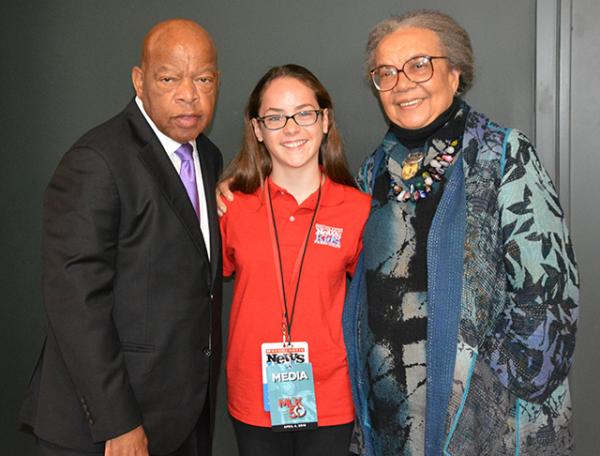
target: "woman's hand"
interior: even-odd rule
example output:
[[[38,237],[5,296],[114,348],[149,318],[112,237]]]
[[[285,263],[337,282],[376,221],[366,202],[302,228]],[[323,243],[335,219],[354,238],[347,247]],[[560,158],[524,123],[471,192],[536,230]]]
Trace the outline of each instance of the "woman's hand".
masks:
[[[226,203],[223,202],[223,198],[230,202],[233,201],[234,197],[233,193],[230,190],[230,184],[232,179],[231,178],[222,182],[217,186],[216,191],[217,212],[220,217],[224,215],[227,211]]]

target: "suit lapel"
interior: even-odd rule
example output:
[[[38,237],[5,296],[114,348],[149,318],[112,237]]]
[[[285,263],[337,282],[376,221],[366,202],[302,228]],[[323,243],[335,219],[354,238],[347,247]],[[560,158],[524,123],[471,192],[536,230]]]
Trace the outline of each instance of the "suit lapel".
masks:
[[[211,159],[211,155],[204,151],[203,138],[201,135],[196,141],[196,146],[200,160],[200,165],[202,174],[202,178],[207,207],[210,236],[210,252],[212,275],[213,284],[215,279],[219,265],[219,259],[221,254],[220,239],[220,230],[217,212],[215,195],[216,175],[214,171],[215,166],[208,166]]]
[[[191,203],[179,176],[173,166],[160,142],[141,114],[133,101],[127,109],[129,113],[129,120],[140,141],[141,149],[138,155],[140,160],[148,170],[155,180],[157,185],[176,215],[181,221],[201,256],[209,263],[208,256],[200,227]]]

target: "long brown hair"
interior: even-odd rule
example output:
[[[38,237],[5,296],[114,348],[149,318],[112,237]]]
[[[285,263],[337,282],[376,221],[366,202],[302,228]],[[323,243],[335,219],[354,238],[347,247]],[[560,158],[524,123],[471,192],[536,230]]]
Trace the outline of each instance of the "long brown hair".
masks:
[[[229,186],[232,191],[240,191],[244,193],[253,193],[261,186],[265,178],[271,174],[272,168],[272,162],[265,145],[257,140],[251,120],[259,116],[259,110],[265,90],[272,81],[279,78],[288,77],[296,79],[311,89],[314,93],[320,109],[328,109],[329,131],[323,138],[319,152],[319,163],[322,167],[323,171],[332,181],[345,185],[355,187],[355,181],[349,170],[339,133],[336,125],[331,97],[325,88],[312,72],[302,66],[293,64],[272,67],[258,82],[251,94],[244,113],[244,134],[241,149],[224,171],[221,181],[232,179]]]

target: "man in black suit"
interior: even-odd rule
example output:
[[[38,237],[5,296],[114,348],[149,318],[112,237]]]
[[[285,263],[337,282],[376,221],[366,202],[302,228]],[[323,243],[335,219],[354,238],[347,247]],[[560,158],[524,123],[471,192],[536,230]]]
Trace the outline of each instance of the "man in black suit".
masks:
[[[202,133],[212,119],[218,88],[217,56],[212,39],[200,25],[187,20],[171,20],[156,25],[145,38],[140,66],[131,71],[137,97],[120,114],[84,135],[63,157],[46,191],[44,201],[43,236],[43,294],[48,326],[46,342],[35,370],[21,415],[24,422],[30,424],[38,438],[39,455],[162,455],[197,456],[209,454],[217,379],[221,352],[221,268],[219,231],[213,188],[223,165],[220,151]]]

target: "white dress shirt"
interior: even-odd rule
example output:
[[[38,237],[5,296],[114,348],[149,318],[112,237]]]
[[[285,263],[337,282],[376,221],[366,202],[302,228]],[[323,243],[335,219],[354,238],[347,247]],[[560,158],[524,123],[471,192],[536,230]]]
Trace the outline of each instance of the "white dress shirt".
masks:
[[[195,140],[189,142],[193,149],[192,155],[196,177],[196,181],[199,199],[200,219],[200,226],[209,258],[210,260],[210,234],[208,220],[208,214],[206,198],[204,189],[203,180],[198,153]],[[181,167],[181,160],[175,152],[181,144],[162,133],[148,115],[144,109],[142,100],[136,96],[135,101],[141,112],[156,135],[172,163],[178,175]]]

